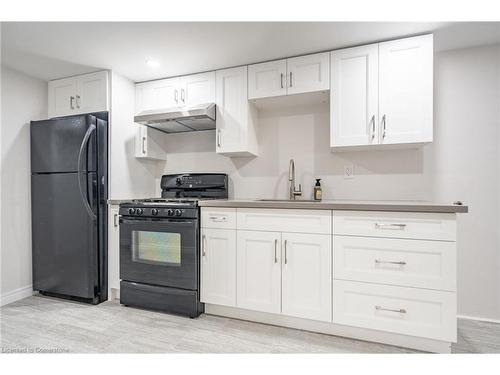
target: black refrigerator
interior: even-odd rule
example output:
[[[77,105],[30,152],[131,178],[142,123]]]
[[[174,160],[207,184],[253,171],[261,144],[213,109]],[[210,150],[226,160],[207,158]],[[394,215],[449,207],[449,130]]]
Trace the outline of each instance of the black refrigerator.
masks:
[[[108,112],[64,117],[40,121],[32,121],[30,126],[31,142],[31,174],[32,238],[33,289],[45,295],[66,298],[96,304],[107,300],[107,208],[108,186]]]

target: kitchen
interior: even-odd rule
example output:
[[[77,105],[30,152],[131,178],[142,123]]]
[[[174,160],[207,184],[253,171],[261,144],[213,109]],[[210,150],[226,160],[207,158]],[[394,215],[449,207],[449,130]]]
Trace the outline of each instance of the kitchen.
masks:
[[[368,352],[405,353],[416,351],[447,353],[500,352],[500,342],[494,339],[500,317],[498,210],[499,153],[498,117],[500,57],[498,23],[406,23],[387,25],[333,22],[318,28],[314,23],[197,25],[197,40],[188,47],[194,51],[219,34],[238,34],[239,41],[264,28],[270,44],[307,32],[317,35],[317,44],[288,43],[278,53],[257,45],[252,51],[220,41],[217,60],[164,66],[175,51],[141,52],[118,43],[122,39],[184,31],[185,24],[95,23],[91,34],[78,40],[83,50],[68,60],[68,51],[59,47],[67,32],[78,36],[84,23],[2,23],[2,166],[2,208],[2,341],[13,347],[47,346],[59,342],[71,352],[124,353]],[[49,236],[67,236],[79,214],[95,216],[102,234],[92,256],[98,255],[95,289],[90,290],[86,301],[70,301],[77,295],[46,282],[61,270],[53,267],[60,250],[42,243]],[[64,154],[70,135],[50,154],[44,129],[67,128],[67,116],[83,121],[74,150]],[[55,185],[74,195],[68,202],[82,202],[80,210],[47,222],[56,210],[51,199]],[[50,168],[74,160],[75,188],[49,183],[41,190],[37,181],[70,170]],[[103,50],[112,44],[121,50],[107,62],[83,58],[89,47]],[[94,180],[98,197],[92,197],[81,182],[83,163],[87,174],[103,174]],[[64,264],[63,287],[77,281],[77,272],[65,274],[81,261],[74,257]],[[34,335],[26,321],[16,316],[26,310],[46,328]],[[85,323],[100,326],[104,338],[98,340],[85,330]],[[329,30],[332,35],[351,33],[354,37],[319,38]],[[91,156],[108,156],[92,170]],[[134,64],[115,58],[129,52]],[[92,154],[86,141],[99,150]],[[132,330],[123,334],[117,324]],[[64,325],[59,329],[52,324],[60,320]]]

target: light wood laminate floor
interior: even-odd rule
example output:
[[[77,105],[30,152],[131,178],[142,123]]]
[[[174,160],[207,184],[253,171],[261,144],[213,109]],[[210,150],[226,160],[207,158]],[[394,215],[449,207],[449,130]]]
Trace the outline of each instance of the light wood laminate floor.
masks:
[[[125,307],[116,302],[108,302],[94,306],[40,296],[33,296],[0,308],[1,331],[0,346],[3,352],[11,348],[24,349],[48,348],[59,349],[75,353],[211,353],[412,353],[412,350],[391,346],[273,326],[207,315],[192,319],[166,314]],[[500,353],[500,325],[475,321],[459,320],[459,341],[453,348],[453,352],[464,353]]]

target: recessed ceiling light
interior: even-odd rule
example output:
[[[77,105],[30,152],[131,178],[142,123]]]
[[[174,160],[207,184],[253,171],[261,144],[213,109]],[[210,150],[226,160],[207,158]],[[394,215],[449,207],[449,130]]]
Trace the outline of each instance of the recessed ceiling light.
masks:
[[[155,68],[160,66],[160,64],[158,60],[152,59],[148,59],[147,61],[146,59],[146,64],[150,67]]]

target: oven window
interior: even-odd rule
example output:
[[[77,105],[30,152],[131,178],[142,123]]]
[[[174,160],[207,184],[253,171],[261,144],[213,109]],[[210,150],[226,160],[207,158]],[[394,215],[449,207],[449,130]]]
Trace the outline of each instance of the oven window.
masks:
[[[179,266],[181,265],[181,235],[178,233],[171,233],[144,231],[132,231],[132,247],[133,261],[147,263],[155,264],[159,263],[164,264]]]

